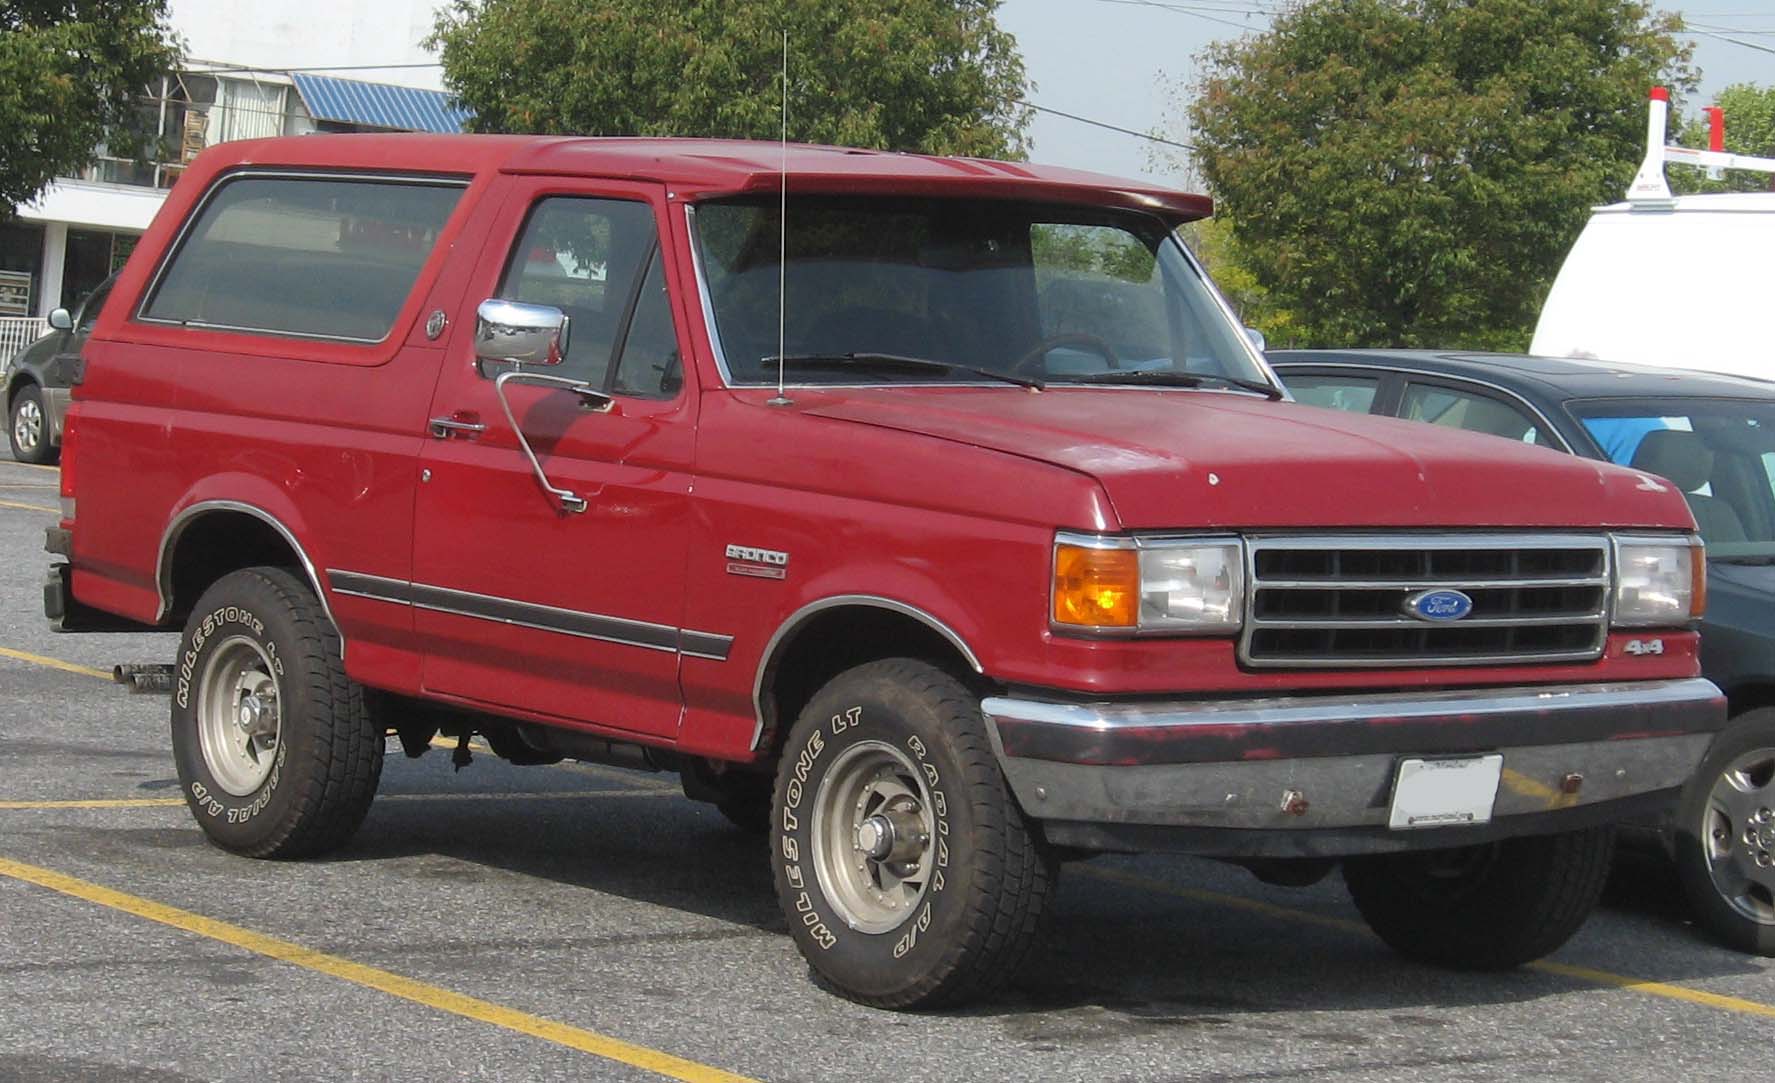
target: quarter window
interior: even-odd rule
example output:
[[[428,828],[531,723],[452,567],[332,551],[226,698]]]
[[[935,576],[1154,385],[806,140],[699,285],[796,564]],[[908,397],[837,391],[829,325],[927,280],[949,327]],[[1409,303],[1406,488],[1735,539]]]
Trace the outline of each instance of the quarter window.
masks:
[[[214,190],[140,311],[142,319],[200,327],[374,343],[387,338],[462,191],[461,184],[316,177],[265,177],[249,175],[226,180]]]
[[[1306,374],[1284,375],[1284,382],[1297,401],[1310,405],[1358,413],[1368,413],[1372,408],[1380,383],[1379,378]]]

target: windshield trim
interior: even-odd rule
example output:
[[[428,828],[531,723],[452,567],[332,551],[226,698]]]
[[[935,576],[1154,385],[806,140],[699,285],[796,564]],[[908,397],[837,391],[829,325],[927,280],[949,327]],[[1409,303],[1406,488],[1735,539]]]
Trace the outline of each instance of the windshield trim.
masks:
[[[706,342],[715,361],[724,390],[754,390],[775,388],[773,383],[735,383],[721,342],[696,225],[697,203],[684,203],[684,220],[698,299],[701,307]],[[1294,398],[1268,361],[1245,334],[1245,327],[1215,282],[1173,228],[1166,228],[1164,242],[1174,247],[1203,284],[1217,309],[1235,332],[1234,338],[1258,371],[1283,395],[1279,401],[1294,402]],[[992,381],[969,381],[915,382],[878,379],[853,383],[784,383],[782,387],[809,390],[830,387],[995,387],[1014,389],[1013,385]],[[1074,384],[1044,380],[1050,390],[1057,387],[1088,388],[1095,390],[1172,391],[1235,393],[1248,398],[1254,392],[1236,389]],[[1106,208],[1119,214],[1138,213]]]

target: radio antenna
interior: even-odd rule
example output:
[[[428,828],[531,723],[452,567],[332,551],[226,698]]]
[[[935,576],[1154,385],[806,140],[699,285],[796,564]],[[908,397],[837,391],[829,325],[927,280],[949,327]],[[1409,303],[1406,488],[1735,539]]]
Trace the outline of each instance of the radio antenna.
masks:
[[[786,338],[786,206],[787,184],[787,111],[788,107],[787,76],[789,35],[786,27],[782,34],[780,167],[779,227],[778,362],[778,378],[777,395],[767,403],[773,405],[788,405],[792,402],[785,395]]]

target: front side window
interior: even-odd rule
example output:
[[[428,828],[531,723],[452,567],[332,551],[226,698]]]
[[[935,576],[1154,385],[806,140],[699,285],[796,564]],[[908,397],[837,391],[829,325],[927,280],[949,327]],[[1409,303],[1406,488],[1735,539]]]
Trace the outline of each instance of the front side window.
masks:
[[[1775,400],[1742,400],[1675,398],[1648,401],[1620,400],[1572,403],[1570,408],[1605,455],[1613,462],[1663,477],[1684,493],[1712,559],[1765,562],[1775,558]]]
[[[158,278],[140,312],[141,319],[196,327],[374,343],[387,338],[462,191],[462,184],[328,177],[273,177],[248,175],[226,179],[213,191]]]
[[[1403,418],[1499,436],[1516,441],[1550,447],[1553,442],[1527,413],[1492,396],[1430,384],[1412,383],[1406,387],[1398,415]]]
[[[533,208],[508,261],[498,297],[560,309],[569,319],[567,353],[557,374],[604,387],[620,330],[657,239],[652,211],[646,203],[608,199],[560,196],[541,199]],[[493,375],[495,366],[483,366],[487,375]]]
[[[779,272],[784,282],[784,350],[792,364],[790,383],[981,382],[979,372],[893,363],[893,359],[917,359],[1058,383],[1113,383],[1206,386],[1224,378],[1269,382],[1212,290],[1162,223],[1139,214],[979,200],[810,197],[791,199],[782,238],[776,200],[723,200],[699,204],[694,215],[699,260],[728,377],[735,385],[768,385],[777,379]],[[779,243],[786,247],[787,263],[779,268]]]

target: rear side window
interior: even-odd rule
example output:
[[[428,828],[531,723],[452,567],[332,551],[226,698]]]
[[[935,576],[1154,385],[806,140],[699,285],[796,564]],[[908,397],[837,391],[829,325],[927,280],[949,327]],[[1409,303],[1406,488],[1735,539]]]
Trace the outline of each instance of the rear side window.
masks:
[[[226,181],[213,192],[159,276],[141,312],[141,319],[192,326],[372,343],[386,339],[440,233],[462,193],[461,182],[398,181],[366,178],[241,176]]]

